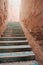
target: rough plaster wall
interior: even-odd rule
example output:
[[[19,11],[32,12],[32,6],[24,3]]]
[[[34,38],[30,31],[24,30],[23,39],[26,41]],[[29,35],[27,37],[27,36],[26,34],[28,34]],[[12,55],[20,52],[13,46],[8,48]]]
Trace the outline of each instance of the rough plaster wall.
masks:
[[[20,12],[21,21],[25,24],[26,28],[30,31],[37,31],[41,28],[42,30],[43,26],[43,0],[22,0],[21,7],[21,14]]]
[[[20,18],[26,28],[27,28],[29,34],[30,33],[31,34],[33,38],[37,41],[39,46],[40,46],[40,47],[43,52],[42,48],[43,50],[43,0],[22,0],[21,7]]]
[[[8,1],[6,0],[4,2],[4,20],[6,20],[8,15]]]
[[[7,0],[0,0],[0,36],[1,34],[5,27],[4,26],[6,25],[4,25],[6,21],[7,17]]]
[[[21,6],[21,10],[20,15],[21,21],[27,29],[28,31],[28,33],[26,35],[28,39],[28,41],[29,41],[31,45],[34,50],[34,51],[36,54],[37,58],[39,62],[39,65],[42,65],[43,65],[43,0],[22,0]],[[29,37],[31,34],[31,38]],[[27,32],[26,29],[25,32]],[[34,41],[35,41],[35,42],[34,43]],[[35,45],[34,46],[34,44],[35,44]],[[38,52],[38,53],[37,54],[37,52]],[[42,64],[40,64],[40,63],[41,63]]]

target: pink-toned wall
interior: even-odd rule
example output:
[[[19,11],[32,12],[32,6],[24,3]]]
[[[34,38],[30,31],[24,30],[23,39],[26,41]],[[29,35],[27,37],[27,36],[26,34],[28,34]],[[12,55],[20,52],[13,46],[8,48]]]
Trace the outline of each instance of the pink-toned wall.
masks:
[[[31,45],[33,49],[35,54],[36,54],[36,59],[38,60],[39,64],[39,65],[43,65],[43,0],[22,0],[21,7],[20,17],[21,21],[26,29],[26,31],[24,28],[24,30],[26,34],[26,36],[30,45]]]
[[[8,5],[7,4],[7,0],[0,0],[0,35],[1,35],[5,27],[5,25],[7,18],[7,9]]]
[[[42,27],[43,29],[43,0],[22,0],[21,7],[21,11],[20,16],[21,20],[29,31],[39,31],[37,30],[42,29],[43,31]]]

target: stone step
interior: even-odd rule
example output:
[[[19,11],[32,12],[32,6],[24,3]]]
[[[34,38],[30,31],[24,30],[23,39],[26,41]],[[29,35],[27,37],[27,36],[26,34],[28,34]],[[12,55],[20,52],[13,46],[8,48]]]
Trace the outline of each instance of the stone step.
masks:
[[[27,45],[28,44],[28,40],[24,40],[18,41],[19,40],[15,41],[0,41],[0,46],[5,46],[8,45],[6,46],[13,45]]]
[[[7,29],[5,30],[7,33],[15,31],[13,32],[23,32],[23,30],[19,29]],[[5,32],[4,31],[4,33],[5,33]]]
[[[23,30],[22,32],[20,31],[12,31],[14,32],[10,31],[5,31],[4,34],[10,34],[8,33],[17,34],[24,34]]]
[[[20,30],[14,29],[13,32],[22,32],[24,31]]]
[[[7,28],[11,28],[18,29],[22,29],[22,27],[20,26],[7,26]]]
[[[24,31],[22,29],[10,28],[6,28],[5,32],[6,31],[12,30],[19,31]]]
[[[0,37],[0,41],[9,41],[20,40],[26,40],[26,38],[24,37]]]
[[[11,24],[13,23],[8,23],[7,26],[21,26],[20,23],[15,23]]]
[[[12,34],[24,34],[24,32],[12,32]]]
[[[23,34],[12,34],[8,33],[10,34],[4,34],[0,36],[2,37],[25,37],[25,35]]]
[[[21,29],[22,31],[22,27],[19,27],[9,26],[5,29]]]
[[[23,28],[19,25],[16,25],[12,26],[7,26],[10,27],[19,28]]]
[[[7,25],[7,27],[21,27],[21,25],[16,24],[18,25],[13,24],[15,25]]]
[[[0,65],[39,65],[37,61],[35,60],[31,60],[29,61],[24,61],[18,62],[14,62],[2,63]]]
[[[9,33],[14,34],[24,34],[24,32],[18,32],[14,31],[16,32],[12,32],[8,31],[10,32],[5,32],[2,34],[11,34]]]
[[[24,61],[31,60],[35,60],[35,54],[31,51],[27,52],[29,51],[24,51],[26,52],[15,52],[11,53],[13,52],[7,53],[0,53],[0,62],[4,62],[11,61]]]
[[[18,26],[19,25],[20,27],[20,23],[14,23],[12,24],[11,22],[6,25],[8,26],[13,26],[11,25],[15,26],[14,25]]]
[[[6,31],[9,30],[7,31],[12,30],[18,30],[16,31],[20,30],[18,31],[24,31],[22,29],[10,28],[6,28],[5,32]]]
[[[20,46],[16,45],[18,46],[0,46],[0,53],[12,52],[16,52],[25,51],[31,51],[31,46],[29,45],[18,45]]]
[[[13,34],[10,36],[17,37],[25,37],[25,35],[23,34]]]

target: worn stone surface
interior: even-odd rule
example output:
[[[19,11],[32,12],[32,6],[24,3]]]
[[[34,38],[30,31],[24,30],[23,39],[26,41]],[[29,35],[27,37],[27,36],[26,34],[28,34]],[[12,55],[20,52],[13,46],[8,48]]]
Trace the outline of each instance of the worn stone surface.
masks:
[[[33,64],[38,65],[36,61],[26,61],[24,62],[14,62],[10,63],[12,62],[8,63],[1,63],[0,65],[35,65]]]

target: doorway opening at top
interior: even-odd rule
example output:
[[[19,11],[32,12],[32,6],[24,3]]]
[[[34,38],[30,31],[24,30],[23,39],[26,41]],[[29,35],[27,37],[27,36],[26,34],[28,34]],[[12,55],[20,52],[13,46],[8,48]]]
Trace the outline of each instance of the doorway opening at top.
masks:
[[[21,0],[8,0],[8,20],[11,21],[19,21],[20,19],[20,10]]]

